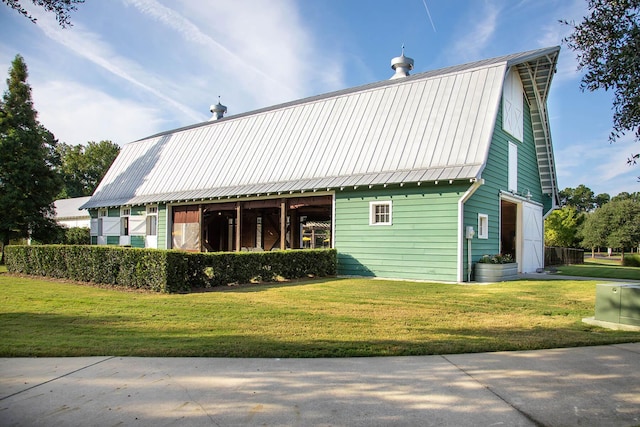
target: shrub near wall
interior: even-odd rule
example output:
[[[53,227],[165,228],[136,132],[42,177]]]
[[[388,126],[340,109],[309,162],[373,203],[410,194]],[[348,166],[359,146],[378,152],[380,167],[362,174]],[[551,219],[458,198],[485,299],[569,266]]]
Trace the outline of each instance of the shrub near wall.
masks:
[[[163,251],[149,250],[141,250],[102,246],[66,245],[44,245],[42,246],[10,246],[6,248],[6,263],[8,271],[12,273],[41,276],[110,285],[115,285],[138,289],[144,289],[161,292],[175,292],[183,289],[173,289],[167,281],[167,264],[166,255]]]
[[[625,255],[622,261],[622,265],[624,266],[633,267],[640,267],[640,254],[627,254],[629,255]]]
[[[48,245],[44,246],[10,246],[6,248],[6,262],[8,271],[13,273],[43,276],[163,292],[185,292],[191,289],[257,281],[267,282],[284,279],[293,279],[311,276],[336,275],[336,250],[299,250],[268,252],[212,253],[188,253],[180,251],[171,251],[100,246]]]

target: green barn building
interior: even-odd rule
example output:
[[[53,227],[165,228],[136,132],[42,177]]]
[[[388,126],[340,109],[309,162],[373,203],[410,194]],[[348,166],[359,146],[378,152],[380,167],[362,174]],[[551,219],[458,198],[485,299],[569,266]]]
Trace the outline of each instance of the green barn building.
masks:
[[[225,118],[226,106],[212,105],[213,118],[207,122],[165,132],[125,145],[90,200],[83,207],[90,211],[92,243],[196,251],[252,251],[331,247],[338,250],[339,274],[391,278],[460,282],[473,279],[468,268],[484,254],[509,253],[517,259],[519,272],[531,272],[543,267],[543,220],[559,201],[549,122],[546,104],[560,49],[551,47],[409,75],[414,61],[403,54],[391,61],[396,74],[389,80],[307,98]]]

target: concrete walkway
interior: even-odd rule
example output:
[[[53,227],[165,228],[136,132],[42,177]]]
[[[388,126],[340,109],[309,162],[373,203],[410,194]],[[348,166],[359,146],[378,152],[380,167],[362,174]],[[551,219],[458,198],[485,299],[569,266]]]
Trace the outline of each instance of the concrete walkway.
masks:
[[[408,357],[327,359],[139,358],[104,357],[31,359],[25,358],[0,359],[0,426],[7,426],[258,426],[413,426],[417,425],[460,426],[640,426],[640,343],[617,345],[535,351]]]
[[[571,280],[592,281],[596,281],[599,283],[619,283],[640,284],[640,279],[626,279],[604,278],[599,278],[579,276],[572,276],[562,275],[554,273],[519,273],[519,279],[544,280]]]

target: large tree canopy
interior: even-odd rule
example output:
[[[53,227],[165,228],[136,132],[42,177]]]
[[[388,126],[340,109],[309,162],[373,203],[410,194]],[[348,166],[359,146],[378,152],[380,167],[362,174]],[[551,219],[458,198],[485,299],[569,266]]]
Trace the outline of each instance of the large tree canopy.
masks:
[[[610,196],[605,193],[595,196],[592,190],[581,183],[578,187],[574,188],[567,187],[559,192],[560,202],[561,207],[569,206],[574,208],[579,212],[589,212],[609,202]]]
[[[37,114],[33,106],[30,87],[26,82],[28,74],[26,64],[21,56],[17,55],[12,63],[7,82],[7,88],[0,103],[0,208],[2,212],[0,216],[0,241],[5,245],[13,238],[31,236],[37,240],[46,241],[48,237],[55,233],[57,227],[53,218],[53,202],[61,187],[61,181],[56,169],[59,165],[54,136],[37,121]]]
[[[631,197],[623,196],[619,198],[615,196],[610,202],[588,214],[580,232],[583,247],[592,248],[603,246],[620,249],[638,247],[640,244],[640,201],[635,200]]]
[[[62,165],[61,170],[64,186],[58,198],[66,198],[86,196],[91,195],[119,153],[120,147],[111,141],[103,140],[98,143],[91,141],[86,145],[78,145],[74,146],[62,143],[58,145],[58,151],[60,154]]]
[[[577,236],[579,227],[584,219],[584,215],[578,212],[574,206],[563,206],[561,209],[555,210],[545,219],[544,228],[544,241],[546,246],[575,247],[579,245],[579,240]]]
[[[70,13],[78,8],[74,5],[85,2],[82,0],[30,0],[35,5],[43,8],[48,12],[54,12],[60,26],[64,28],[72,25],[70,19]],[[0,0],[4,3],[29,19],[35,23],[37,19],[32,16],[29,13],[21,4],[21,0]]]
[[[574,27],[572,34],[564,39],[568,46],[578,53],[578,68],[586,71],[582,81],[582,88],[594,91],[598,89],[613,90],[614,95],[613,108],[613,131],[610,137],[612,142],[628,131],[634,132],[636,140],[640,141],[640,48],[640,0],[588,0],[589,13],[580,24],[563,22]],[[640,156],[632,153],[628,163],[635,163]]]

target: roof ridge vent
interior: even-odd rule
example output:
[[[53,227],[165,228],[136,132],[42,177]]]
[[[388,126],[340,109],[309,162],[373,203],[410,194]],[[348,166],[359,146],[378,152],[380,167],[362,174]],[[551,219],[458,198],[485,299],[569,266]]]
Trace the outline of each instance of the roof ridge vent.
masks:
[[[404,56],[404,45],[403,43],[401,56],[396,57],[391,60],[391,69],[395,70],[395,74],[389,79],[391,80],[406,77],[409,75],[409,71],[413,69],[414,65],[414,59]]]
[[[213,114],[209,121],[213,121],[217,120],[222,119],[224,115],[227,111],[227,107],[221,104],[220,100],[220,96],[219,95],[218,103],[215,105],[211,105],[210,108],[211,113]]]

